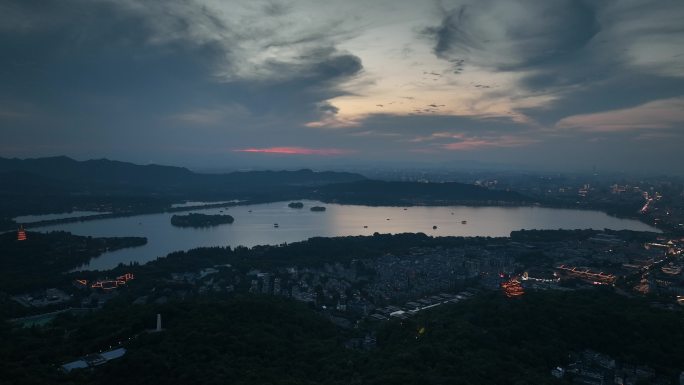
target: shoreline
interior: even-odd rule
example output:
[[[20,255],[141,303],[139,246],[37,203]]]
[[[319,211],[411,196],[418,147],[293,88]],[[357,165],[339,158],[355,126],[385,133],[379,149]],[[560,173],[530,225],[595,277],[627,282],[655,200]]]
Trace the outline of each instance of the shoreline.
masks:
[[[360,202],[336,199],[328,199],[322,200],[306,198],[300,198],[300,200],[310,200],[327,204],[354,205],[372,207],[452,207],[456,206],[475,207],[535,207],[555,209],[598,211],[615,218],[622,219],[635,220],[648,225],[658,230],[664,234],[674,232],[678,229],[669,228],[663,224],[655,224],[646,217],[635,213],[631,215],[619,213],[614,210],[598,207],[569,205],[561,203],[521,202],[487,201],[442,201],[420,202]],[[257,199],[255,200],[245,200],[238,202],[227,202],[212,204],[178,207],[170,207],[163,210],[156,210],[132,212],[107,213],[75,217],[62,218],[23,223],[24,229],[30,229],[62,224],[108,219],[131,217],[152,214],[187,212],[195,210],[242,206],[290,201],[290,199]],[[14,231],[14,228],[5,228],[0,233]]]

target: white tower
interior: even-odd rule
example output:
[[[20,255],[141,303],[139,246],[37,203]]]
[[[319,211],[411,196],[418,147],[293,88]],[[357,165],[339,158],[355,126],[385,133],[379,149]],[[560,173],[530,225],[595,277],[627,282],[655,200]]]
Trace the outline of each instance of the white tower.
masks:
[[[161,314],[157,314],[156,332],[160,332],[162,329],[161,318]]]

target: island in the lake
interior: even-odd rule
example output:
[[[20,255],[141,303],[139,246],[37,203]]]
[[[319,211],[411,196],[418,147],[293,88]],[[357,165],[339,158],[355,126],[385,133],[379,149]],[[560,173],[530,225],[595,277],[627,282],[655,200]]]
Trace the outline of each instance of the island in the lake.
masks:
[[[288,205],[288,207],[298,209],[300,209],[304,207],[304,204],[301,202],[290,202]]]
[[[206,227],[215,226],[223,224],[229,224],[234,222],[234,218],[229,215],[211,215],[196,213],[192,213],[185,215],[173,215],[171,218],[171,225],[179,227]]]
[[[321,212],[326,211],[326,207],[320,206],[314,206],[310,208],[311,211],[316,212]]]

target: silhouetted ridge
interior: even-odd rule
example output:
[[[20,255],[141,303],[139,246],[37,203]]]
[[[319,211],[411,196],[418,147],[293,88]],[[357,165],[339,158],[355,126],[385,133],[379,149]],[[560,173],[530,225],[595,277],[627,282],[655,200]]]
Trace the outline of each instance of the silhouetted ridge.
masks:
[[[68,191],[81,192],[85,189],[90,193],[137,195],[151,193],[187,194],[192,192],[221,193],[241,192],[286,186],[314,186],[329,183],[347,182],[363,179],[361,175],[351,173],[329,172],[317,172],[307,169],[295,171],[259,171],[237,172],[222,174],[207,174],[195,173],[185,168],[152,164],[148,165],[138,165],[130,163],[105,159],[79,161],[64,156],[33,159],[12,159],[0,158],[0,174],[7,174],[0,181],[11,186],[15,177],[10,178],[8,173],[24,173],[22,184],[27,185],[33,174],[37,184],[44,183],[39,181],[45,177],[55,181],[68,182]]]
[[[345,203],[386,204],[434,204],[456,202],[526,202],[530,199],[516,192],[489,189],[479,186],[454,182],[442,183],[398,182],[370,180],[363,180],[354,182],[322,186],[318,188],[316,197],[323,200]]]

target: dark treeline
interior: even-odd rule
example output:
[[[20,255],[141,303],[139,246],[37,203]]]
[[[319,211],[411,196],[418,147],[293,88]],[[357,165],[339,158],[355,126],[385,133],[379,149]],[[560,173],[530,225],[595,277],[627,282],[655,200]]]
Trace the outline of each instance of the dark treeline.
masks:
[[[203,267],[229,263],[238,267],[268,269],[291,266],[319,267],[327,263],[341,263],[347,265],[354,259],[373,258],[387,254],[404,252],[413,247],[451,247],[484,245],[508,242],[508,238],[472,237],[433,237],[420,233],[384,234],[377,233],[372,236],[354,236],[327,238],[315,237],[304,241],[288,244],[255,246],[251,248],[241,247],[222,247],[200,248],[170,253],[166,258],[161,258],[136,268],[140,273],[161,274],[171,271],[192,271]],[[121,269],[129,268],[124,265]]]
[[[633,242],[641,242],[652,241],[657,237],[657,233],[649,232],[642,232],[627,230],[615,230],[607,229],[601,230],[585,229],[567,230],[560,229],[556,230],[523,230],[511,231],[510,236],[511,240],[522,242],[546,242],[569,241],[577,241],[586,240],[600,233],[617,236],[623,240]]]
[[[173,226],[182,227],[208,227],[223,224],[229,224],[234,222],[234,218],[230,215],[224,215],[220,214],[216,215],[210,215],[198,213],[192,213],[185,215],[173,215],[170,220]]]
[[[28,232],[28,241],[18,241],[16,232],[0,233],[0,270],[3,274],[0,284],[0,290],[11,293],[49,287],[56,284],[62,284],[69,279],[64,273],[85,263],[104,252],[123,248],[143,245],[147,242],[146,238],[136,237],[106,238],[97,238],[82,236],[77,236],[67,232],[52,232],[48,233]]]
[[[321,186],[311,193],[310,198],[317,199],[327,202],[351,204],[382,205],[439,205],[462,204],[519,204],[532,203],[531,199],[515,192],[489,189],[479,186],[454,182],[444,183],[394,182],[371,180],[364,180],[352,182]]]
[[[377,374],[375,383],[392,384],[444,384],[448,383],[471,384],[545,384],[554,383],[549,373],[550,369],[560,364],[568,364],[568,352],[592,349],[609,355],[625,363],[647,365],[674,380],[678,377],[684,358],[684,319],[681,311],[656,310],[645,301],[619,296],[607,289],[564,292],[530,292],[518,300],[506,299],[498,293],[485,294],[455,306],[447,306],[386,328],[379,335],[379,342],[383,348],[369,371]],[[426,329],[424,335],[417,334],[421,327]]]

